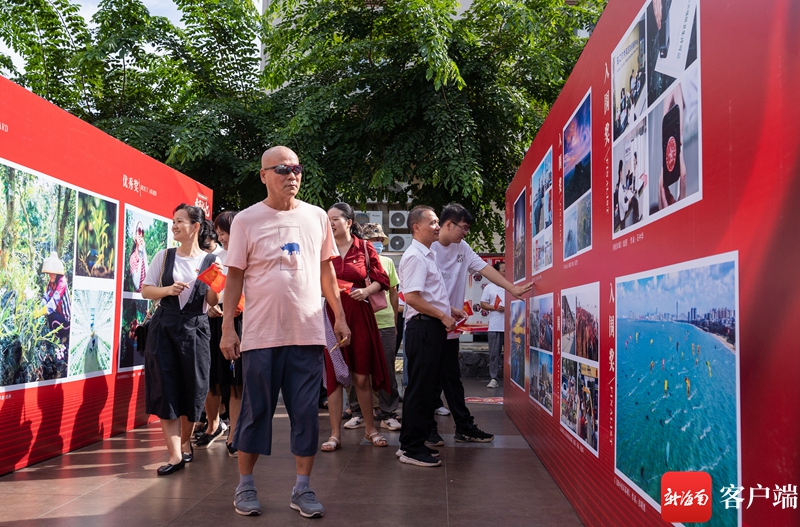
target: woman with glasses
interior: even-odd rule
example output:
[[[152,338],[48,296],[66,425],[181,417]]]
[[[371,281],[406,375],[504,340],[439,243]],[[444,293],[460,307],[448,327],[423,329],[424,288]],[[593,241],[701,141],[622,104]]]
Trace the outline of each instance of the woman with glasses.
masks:
[[[209,387],[210,347],[210,333],[206,311],[209,305],[217,305],[218,295],[196,277],[219,259],[214,255],[205,253],[198,241],[207,239],[204,211],[198,207],[181,204],[174,211],[172,230],[174,239],[181,246],[157,252],[150,264],[142,288],[142,298],[161,301],[150,322],[144,353],[145,363],[146,413],[159,416],[169,455],[169,462],[156,470],[159,476],[169,475],[181,469],[192,460],[193,452],[190,441],[195,422],[199,420]]]
[[[346,203],[338,203],[329,208],[328,215],[340,256],[332,260],[339,284],[342,302],[348,327],[352,330],[351,343],[340,350],[351,371],[351,375],[363,416],[357,427],[365,427],[365,438],[377,447],[387,447],[389,442],[377,430],[372,412],[373,402],[372,390],[390,392],[388,372],[379,332],[373,310],[367,298],[371,294],[390,289],[389,279],[373,246],[363,239],[360,225],[355,220],[355,214],[351,206]],[[321,451],[330,452],[341,449],[341,435],[343,392],[336,379],[330,356],[327,351],[325,355],[329,413],[331,424],[331,437],[322,446]],[[368,265],[371,284],[366,284]],[[333,314],[328,308],[328,317],[333,320]],[[372,387],[370,387],[370,374],[372,378]]]

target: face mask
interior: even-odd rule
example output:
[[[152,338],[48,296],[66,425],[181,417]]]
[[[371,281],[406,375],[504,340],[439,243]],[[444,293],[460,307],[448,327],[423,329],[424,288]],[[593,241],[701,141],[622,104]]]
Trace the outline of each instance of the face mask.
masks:
[[[382,242],[378,241],[375,241],[371,242],[377,253],[380,254],[384,248],[384,246]]]

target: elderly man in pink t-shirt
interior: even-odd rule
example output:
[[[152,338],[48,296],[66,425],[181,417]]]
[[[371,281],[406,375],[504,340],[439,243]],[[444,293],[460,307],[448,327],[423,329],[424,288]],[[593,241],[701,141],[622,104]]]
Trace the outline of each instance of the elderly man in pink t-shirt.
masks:
[[[331,306],[335,316],[334,331],[342,346],[349,344],[350,333],[341,304],[335,273],[331,260],[338,255],[327,214],[323,210],[295,198],[301,184],[302,168],[296,154],[286,147],[276,146],[263,153],[260,176],[267,189],[267,198],[238,214],[231,226],[227,260],[228,271],[224,297],[231,299],[239,298],[243,291],[246,299],[241,343],[234,329],[236,302],[224,302],[223,331],[220,347],[227,360],[242,356],[243,382],[242,406],[232,445],[239,450],[240,481],[236,490],[234,504],[236,512],[242,515],[257,515],[262,512],[251,473],[259,455],[271,454],[272,422],[280,389],[292,424],[291,450],[296,460],[297,481],[292,493],[290,506],[306,517],[321,517],[325,512],[308,483],[318,447],[319,423],[317,405],[322,376],[323,352],[325,341],[322,295]]]

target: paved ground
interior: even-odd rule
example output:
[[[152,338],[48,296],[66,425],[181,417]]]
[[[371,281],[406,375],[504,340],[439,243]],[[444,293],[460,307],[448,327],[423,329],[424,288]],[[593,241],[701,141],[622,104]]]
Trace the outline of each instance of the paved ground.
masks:
[[[239,517],[232,508],[233,492],[238,480],[237,460],[228,457],[222,440],[207,450],[195,451],[195,461],[182,471],[167,477],[157,477],[154,470],[167,460],[159,425],[153,424],[0,478],[0,524],[6,526],[123,526],[127,527],[251,525],[394,526],[436,527],[453,526],[581,526],[580,520],[537,458],[499,405],[469,404],[479,427],[496,435],[493,444],[463,444],[453,442],[453,423],[450,417],[436,417],[446,444],[442,450],[443,465],[432,469],[401,465],[395,456],[400,432],[386,432],[390,447],[376,449],[363,440],[363,429],[343,430],[343,449],[333,453],[318,453],[311,482],[327,512],[322,520],[307,520],[289,507],[291,488],[295,479],[294,461],[289,449],[289,421],[283,407],[278,407],[272,457],[261,457],[254,474],[264,514],[258,517]],[[464,379],[467,396],[485,397],[502,395],[502,389],[485,389],[486,380]],[[321,412],[320,445],[330,432],[327,413]]]

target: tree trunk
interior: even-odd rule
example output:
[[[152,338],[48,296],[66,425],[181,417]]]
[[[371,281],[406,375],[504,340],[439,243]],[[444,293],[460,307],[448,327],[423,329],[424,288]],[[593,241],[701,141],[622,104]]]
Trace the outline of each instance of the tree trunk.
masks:
[[[67,221],[69,216],[69,205],[70,205],[72,189],[65,187],[61,187],[63,190],[63,201],[60,201],[59,219],[56,246],[56,250],[63,261],[63,251],[66,238]],[[61,197],[61,189],[59,192],[59,197]]]
[[[7,268],[8,261],[16,243],[16,234],[14,213],[15,211],[15,184],[16,172],[14,168],[8,167],[7,172],[5,197],[6,205],[6,221],[3,227],[2,236],[0,240],[0,254],[3,256],[0,259],[0,266],[3,270]]]

